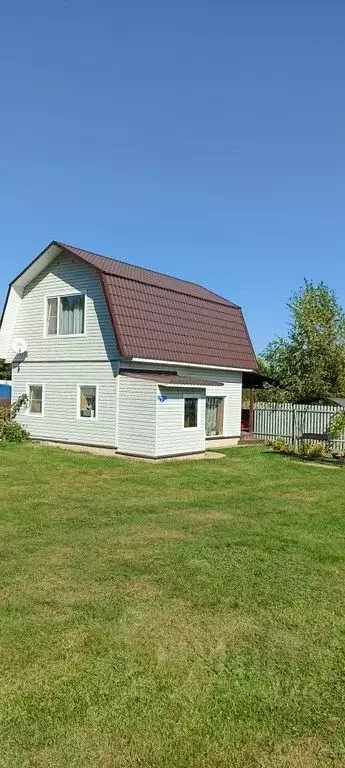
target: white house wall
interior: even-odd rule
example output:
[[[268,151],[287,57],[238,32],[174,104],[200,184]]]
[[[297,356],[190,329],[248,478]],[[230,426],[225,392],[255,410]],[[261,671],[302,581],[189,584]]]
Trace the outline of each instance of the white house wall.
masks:
[[[239,437],[241,433],[242,384],[242,373],[235,371],[217,371],[211,372],[206,369],[199,369],[184,367],[178,369],[178,374],[189,376],[199,376],[205,379],[222,382],[224,386],[216,387],[214,386],[206,388],[206,396],[215,397],[224,397],[224,410],[223,435],[227,437]]]
[[[4,359],[8,362],[11,362],[14,353],[10,357],[10,340],[13,338],[16,321],[20,308],[21,302],[21,296],[14,287],[11,287],[8,298],[6,311],[2,320],[2,323],[0,331],[0,359]]]
[[[13,336],[24,337],[28,344],[28,351],[26,362],[68,360],[113,360],[119,358],[112,326],[101,283],[97,271],[80,260],[63,254],[59,256],[24,289],[21,305],[13,331]],[[50,297],[68,295],[72,293],[86,293],[86,319],[85,334],[80,336],[44,336],[45,310],[45,298]]]
[[[178,390],[162,387],[159,390],[164,399],[160,400],[157,397],[157,456],[202,452],[205,450],[205,393],[199,390]],[[184,396],[198,398],[198,423],[196,428],[184,428]]]
[[[32,437],[61,441],[116,447],[117,375],[119,367],[119,358],[107,306],[97,271],[75,258],[61,254],[25,288],[13,334],[26,339],[28,346],[28,353],[25,361],[13,365],[13,377],[12,399],[16,400],[19,395],[26,393],[27,384],[42,384],[44,388],[44,416],[28,414],[22,411],[18,418],[26,426]],[[44,337],[45,298],[76,293],[86,293],[85,335],[79,336],[56,336]],[[79,384],[98,386],[98,400],[97,419],[77,419],[77,388]]]
[[[124,367],[134,369],[168,371],[175,370],[181,375],[187,376],[192,378],[199,377],[206,380],[223,382],[223,386],[217,387],[214,386],[206,387],[206,396],[224,397],[224,412],[223,433],[224,437],[239,437],[241,433],[242,382],[242,371],[225,371],[221,369],[210,370],[207,368],[200,368],[184,366],[174,366],[166,364],[150,363],[133,363],[125,361],[120,364]]]
[[[29,432],[33,438],[112,447],[116,448],[116,406],[118,377],[116,377],[117,367],[109,362],[88,363],[78,362],[72,364],[44,362],[20,365],[19,371],[14,369],[12,383],[12,399],[16,400],[19,396],[26,393],[28,384],[43,385],[43,415],[29,414],[23,408],[17,418]],[[80,385],[97,386],[97,405],[96,418],[78,418],[79,404],[78,387]]]
[[[157,385],[153,382],[121,376],[119,380],[118,425],[118,451],[128,454],[156,457],[156,415]]]

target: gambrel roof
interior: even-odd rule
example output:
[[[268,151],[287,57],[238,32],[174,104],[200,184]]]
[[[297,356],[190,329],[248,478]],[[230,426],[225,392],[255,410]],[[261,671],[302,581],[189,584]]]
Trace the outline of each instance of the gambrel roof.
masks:
[[[61,252],[84,261],[96,269],[99,275],[112,322],[120,354],[124,358],[185,363],[194,365],[252,370],[257,368],[254,352],[240,307],[215,293],[197,284],[139,267],[53,240],[47,248],[9,285],[18,291]]]

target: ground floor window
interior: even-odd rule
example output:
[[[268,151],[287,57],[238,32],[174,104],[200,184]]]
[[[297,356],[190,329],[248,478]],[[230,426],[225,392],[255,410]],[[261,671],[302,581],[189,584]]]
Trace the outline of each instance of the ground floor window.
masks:
[[[184,400],[184,427],[186,428],[197,427],[198,411],[198,398],[186,397]]]
[[[81,418],[97,418],[97,387],[95,386],[79,385],[78,410],[78,416]]]
[[[28,385],[28,413],[38,415],[42,415],[43,409],[43,385]]]
[[[214,436],[223,434],[224,401],[224,398],[220,397],[206,397],[206,405],[205,426],[206,436]]]

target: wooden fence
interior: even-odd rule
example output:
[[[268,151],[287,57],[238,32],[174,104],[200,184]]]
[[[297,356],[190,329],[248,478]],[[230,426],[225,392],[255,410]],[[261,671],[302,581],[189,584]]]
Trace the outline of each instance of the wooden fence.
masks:
[[[336,406],[320,405],[309,405],[285,403],[258,403],[254,405],[254,434],[256,438],[266,440],[281,438],[290,443],[297,442],[304,433],[312,433],[323,434],[327,433],[329,422],[334,413],[342,409]],[[337,449],[345,449],[345,432],[340,440],[332,441],[332,446]]]

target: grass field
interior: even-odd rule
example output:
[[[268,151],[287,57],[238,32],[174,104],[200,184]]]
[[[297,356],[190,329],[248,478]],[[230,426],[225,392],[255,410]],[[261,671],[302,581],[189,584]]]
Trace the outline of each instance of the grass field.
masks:
[[[231,449],[222,460],[153,464],[84,455],[30,445],[0,449],[0,612],[1,685],[0,690],[0,766],[8,768],[246,768],[304,768],[345,766],[345,470],[304,465],[260,448]]]

